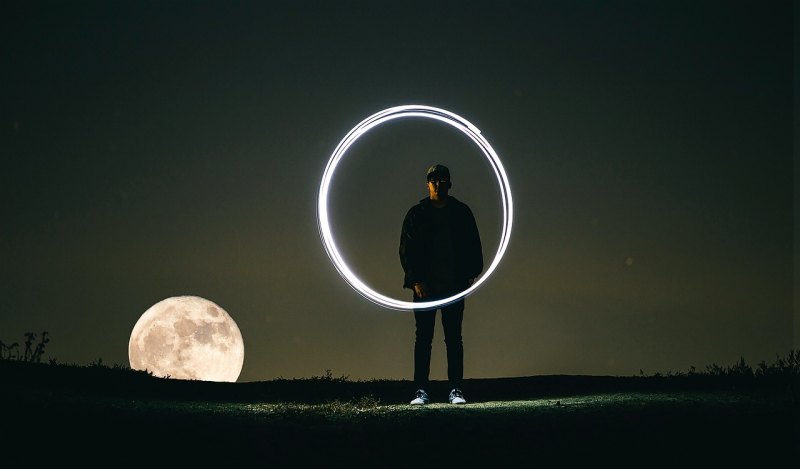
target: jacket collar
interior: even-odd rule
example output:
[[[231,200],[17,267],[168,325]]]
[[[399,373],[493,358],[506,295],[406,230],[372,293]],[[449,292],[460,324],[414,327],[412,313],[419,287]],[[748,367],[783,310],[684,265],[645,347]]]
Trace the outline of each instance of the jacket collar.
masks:
[[[426,208],[433,208],[432,202],[430,198],[431,197],[425,197],[419,201],[422,206]],[[456,204],[460,202],[454,197],[453,196],[448,194],[449,200],[448,199],[448,204],[445,206],[450,206],[450,204]]]

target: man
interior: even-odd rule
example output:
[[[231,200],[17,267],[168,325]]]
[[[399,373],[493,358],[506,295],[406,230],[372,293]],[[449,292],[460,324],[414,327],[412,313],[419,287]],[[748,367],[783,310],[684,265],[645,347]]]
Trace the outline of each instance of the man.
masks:
[[[483,259],[480,239],[473,213],[468,206],[449,194],[452,185],[448,168],[437,163],[427,170],[427,187],[429,195],[408,211],[403,222],[399,251],[401,263],[405,273],[404,287],[413,290],[413,302],[431,301],[451,296],[468,288],[483,269]],[[466,403],[461,387],[463,375],[463,346],[461,332],[465,302],[463,298],[457,302],[441,307],[441,320],[447,352],[448,376],[450,387],[449,402],[455,404]],[[414,383],[417,390],[411,405],[420,405],[429,403],[428,390],[432,343],[437,309],[415,310],[416,336],[414,351]]]

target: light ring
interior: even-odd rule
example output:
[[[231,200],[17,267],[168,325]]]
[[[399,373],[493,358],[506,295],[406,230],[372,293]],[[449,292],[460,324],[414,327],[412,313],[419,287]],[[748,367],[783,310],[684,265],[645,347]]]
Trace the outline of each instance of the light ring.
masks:
[[[392,309],[406,311],[418,309],[434,309],[460,300],[475,291],[496,269],[508,246],[513,220],[513,205],[509,181],[501,161],[489,143],[481,134],[480,130],[464,118],[443,109],[421,105],[403,105],[386,109],[369,116],[353,128],[340,142],[332,154],[324,171],[320,185],[317,206],[317,218],[320,235],[327,254],[340,274],[350,286],[367,299],[382,306]],[[421,117],[434,119],[449,124],[467,135],[481,150],[488,160],[494,172],[501,190],[503,213],[503,228],[498,249],[492,262],[482,275],[467,289],[455,295],[434,301],[412,302],[397,300],[376,292],[355,275],[343,259],[335,243],[330,226],[328,207],[328,194],[335,169],[347,151],[357,139],[373,128],[388,121],[407,117]]]

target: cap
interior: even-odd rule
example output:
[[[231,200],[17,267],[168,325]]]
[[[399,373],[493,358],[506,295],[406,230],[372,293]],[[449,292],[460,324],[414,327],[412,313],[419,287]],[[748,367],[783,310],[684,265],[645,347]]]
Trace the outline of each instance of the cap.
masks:
[[[440,164],[436,164],[428,168],[427,173],[427,180],[431,180],[435,176],[443,177],[448,180],[450,180],[450,174],[449,169],[445,166]]]

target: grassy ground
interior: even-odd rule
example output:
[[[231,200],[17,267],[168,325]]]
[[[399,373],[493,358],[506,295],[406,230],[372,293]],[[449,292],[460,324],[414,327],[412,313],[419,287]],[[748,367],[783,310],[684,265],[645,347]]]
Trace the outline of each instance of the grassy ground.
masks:
[[[280,380],[258,383],[211,383],[168,380],[123,370],[0,362],[0,413],[4,456],[26,456],[31,462],[49,457],[64,461],[114,463],[138,461],[196,463],[240,462],[282,467],[426,467],[490,465],[497,468],[518,465],[549,467],[590,463],[643,467],[705,464],[786,468],[784,461],[799,457],[797,379],[731,379],[727,377],[630,377],[551,376],[466,381],[468,405],[453,406],[442,402],[447,394],[446,383],[434,383],[430,392],[436,403],[420,408],[409,406],[410,383],[401,381],[352,382],[328,376],[305,380]]]

